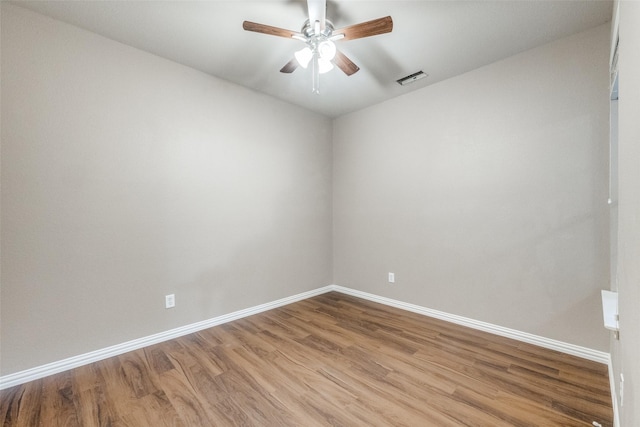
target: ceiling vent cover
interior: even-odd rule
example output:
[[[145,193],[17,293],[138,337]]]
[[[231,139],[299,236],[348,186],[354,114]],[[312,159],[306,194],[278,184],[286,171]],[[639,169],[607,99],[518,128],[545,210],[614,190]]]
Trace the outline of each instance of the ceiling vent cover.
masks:
[[[403,86],[407,85],[423,78],[427,77],[428,75],[421,70],[417,72],[409,75],[398,80],[397,79],[397,83]]]

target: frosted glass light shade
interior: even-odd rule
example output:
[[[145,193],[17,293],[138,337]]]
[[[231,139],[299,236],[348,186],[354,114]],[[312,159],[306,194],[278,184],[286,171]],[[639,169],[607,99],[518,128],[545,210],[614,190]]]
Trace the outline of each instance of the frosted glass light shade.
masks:
[[[318,48],[318,52],[321,58],[325,60],[330,61],[335,57],[336,51],[336,47],[334,43],[330,40],[326,40],[319,43]]]
[[[307,68],[309,63],[313,57],[313,53],[309,47],[306,47],[296,52],[295,51],[294,56],[299,64],[301,66],[306,69]]]
[[[330,60],[325,59],[321,57],[318,60],[318,72],[321,74],[327,73],[333,69],[333,65]]]

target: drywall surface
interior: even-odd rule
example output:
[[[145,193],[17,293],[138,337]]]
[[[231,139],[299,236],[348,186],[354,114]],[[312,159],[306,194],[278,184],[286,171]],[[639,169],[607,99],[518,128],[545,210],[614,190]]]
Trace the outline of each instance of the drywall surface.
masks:
[[[608,336],[602,325],[600,290],[608,288],[609,274],[607,185],[609,114],[608,74],[609,24],[538,48],[335,120],[334,127],[334,283],[462,316],[598,350],[608,350]],[[395,284],[388,284],[387,272],[395,272]]]
[[[1,251],[2,375],[12,373],[331,284],[331,120],[188,68],[3,2],[2,7],[2,222]],[[177,307],[165,310],[164,295],[174,293]]]
[[[624,379],[623,404],[619,406],[621,426],[640,426],[640,124],[639,120],[640,104],[640,48],[640,2],[620,1],[619,83],[619,195],[618,260],[617,273],[619,298],[620,336],[618,347],[619,357],[614,358],[614,363],[619,363],[615,370],[623,373]],[[616,377],[617,393],[620,394],[620,379]]]

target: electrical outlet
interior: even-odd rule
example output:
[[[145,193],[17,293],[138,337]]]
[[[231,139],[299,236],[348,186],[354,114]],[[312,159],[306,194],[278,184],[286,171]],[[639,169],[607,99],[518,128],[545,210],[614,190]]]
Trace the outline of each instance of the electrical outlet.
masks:
[[[388,275],[388,282],[391,283],[395,283],[395,274],[393,272],[389,272]]]
[[[175,294],[165,295],[165,308],[171,308],[175,307]]]

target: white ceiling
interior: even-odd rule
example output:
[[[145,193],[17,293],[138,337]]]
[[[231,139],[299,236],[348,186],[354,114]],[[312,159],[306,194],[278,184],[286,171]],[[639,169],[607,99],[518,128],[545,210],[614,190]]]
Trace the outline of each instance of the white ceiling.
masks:
[[[306,0],[126,1],[18,1],[14,3],[218,77],[332,117],[350,112],[466,72],[553,40],[603,24],[611,19],[612,1],[576,0],[567,1],[545,0],[478,1],[380,0],[366,1],[328,0],[327,16],[337,28],[390,15],[394,22],[393,33],[337,43],[340,50],[361,67],[360,71],[347,78],[338,68],[320,77],[320,95],[311,94],[311,71],[300,68],[291,75],[278,72],[304,44],[295,40],[243,31],[242,22],[247,20],[292,30],[299,31],[307,16]],[[395,80],[420,70],[428,74],[427,78],[403,88]]]

